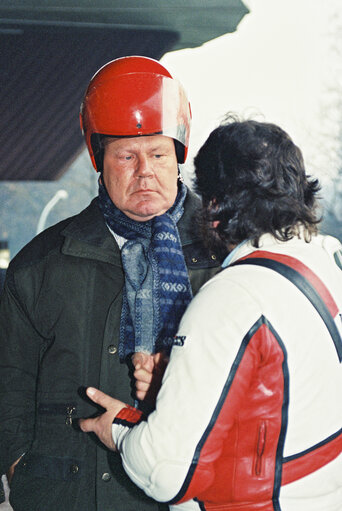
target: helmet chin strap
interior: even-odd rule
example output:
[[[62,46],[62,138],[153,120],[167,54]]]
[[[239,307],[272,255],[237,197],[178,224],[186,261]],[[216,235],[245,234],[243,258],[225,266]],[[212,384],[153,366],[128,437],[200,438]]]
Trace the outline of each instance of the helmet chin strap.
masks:
[[[179,163],[184,162],[184,147],[178,140],[174,139],[175,150],[178,164]]]
[[[179,166],[178,167],[178,174],[177,178],[180,183],[184,183],[184,179],[181,173]]]

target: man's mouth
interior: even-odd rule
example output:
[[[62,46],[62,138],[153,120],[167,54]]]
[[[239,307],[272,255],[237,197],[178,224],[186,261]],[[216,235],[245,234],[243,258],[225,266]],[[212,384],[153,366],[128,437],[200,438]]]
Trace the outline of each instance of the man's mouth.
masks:
[[[156,191],[157,190],[147,189],[141,189],[137,190],[134,192],[133,193],[143,194],[144,193],[155,193]]]

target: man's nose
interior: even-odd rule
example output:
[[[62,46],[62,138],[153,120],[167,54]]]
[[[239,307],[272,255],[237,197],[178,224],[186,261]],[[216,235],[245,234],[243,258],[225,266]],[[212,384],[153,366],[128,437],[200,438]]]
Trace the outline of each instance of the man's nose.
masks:
[[[140,178],[144,178],[153,176],[153,171],[151,167],[151,163],[147,157],[142,155],[138,159],[138,163],[136,171],[136,175]]]

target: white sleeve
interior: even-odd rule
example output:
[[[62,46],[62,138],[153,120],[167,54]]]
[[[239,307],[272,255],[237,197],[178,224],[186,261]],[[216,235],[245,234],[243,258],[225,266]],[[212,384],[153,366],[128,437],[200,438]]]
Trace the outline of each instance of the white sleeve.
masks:
[[[156,410],[149,416],[148,420],[132,428],[113,423],[113,438],[122,456],[123,465],[130,478],[152,498],[164,502],[174,499],[181,489],[191,467],[196,449],[213,416],[245,332],[251,323],[247,321],[241,326],[241,311],[253,323],[260,313],[254,303],[248,297],[248,293],[232,281],[227,290],[227,281],[217,276],[205,285],[190,304],[182,320],[178,334],[178,340],[184,338],[184,346],[173,346],[170,359],[157,400]],[[206,479],[210,485],[210,466]]]

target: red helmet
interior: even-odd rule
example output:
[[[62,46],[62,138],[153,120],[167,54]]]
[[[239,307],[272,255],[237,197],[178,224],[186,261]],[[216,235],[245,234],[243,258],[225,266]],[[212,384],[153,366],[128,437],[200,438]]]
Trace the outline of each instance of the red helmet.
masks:
[[[97,171],[101,170],[102,162],[102,156],[99,144],[101,136],[130,137],[161,134],[172,138],[176,141],[177,155],[179,163],[184,163],[187,155],[190,131],[191,117],[190,105],[182,85],[156,60],[141,56],[130,56],[113,60],[100,68],[91,80],[87,89],[81,106],[80,117],[81,126],[92,162]]]

